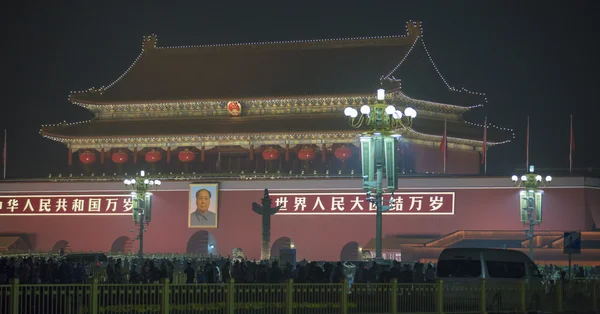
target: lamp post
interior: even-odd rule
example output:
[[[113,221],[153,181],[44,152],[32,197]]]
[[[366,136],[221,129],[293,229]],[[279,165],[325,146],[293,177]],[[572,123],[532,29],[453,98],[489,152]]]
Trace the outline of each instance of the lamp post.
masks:
[[[539,189],[540,185],[547,186],[552,181],[552,177],[548,175],[544,178],[540,175],[534,173],[534,166],[530,165],[528,173],[521,176],[513,175],[511,179],[516,187],[520,187],[524,188],[520,192],[520,203],[521,223],[528,225],[528,229],[525,230],[526,235],[529,240],[529,257],[534,261],[534,228],[542,222],[542,202],[543,190]]]
[[[377,103],[372,105],[363,105],[360,109],[360,113],[352,107],[345,108],[344,113],[349,119],[349,123],[352,127],[366,129],[360,135],[362,163],[363,189],[367,191],[367,200],[376,206],[376,240],[375,259],[382,260],[382,214],[395,206],[394,192],[397,188],[397,181],[398,175],[395,160],[395,155],[398,143],[398,139],[403,131],[409,129],[412,125],[412,121],[417,115],[416,111],[410,107],[405,108],[404,113],[393,106],[385,103],[385,90],[380,88],[377,92]],[[384,205],[383,196],[384,191],[383,180],[383,168],[386,172],[387,191],[392,193],[388,206]]]
[[[133,206],[132,207],[134,223],[139,223],[139,233],[138,237],[140,245],[138,254],[139,262],[143,264],[143,245],[144,233],[146,229],[145,225],[149,224],[151,217],[151,199],[152,191],[158,189],[161,184],[160,180],[149,179],[145,177],[145,173],[142,169],[138,177],[123,180],[125,185],[131,192]]]

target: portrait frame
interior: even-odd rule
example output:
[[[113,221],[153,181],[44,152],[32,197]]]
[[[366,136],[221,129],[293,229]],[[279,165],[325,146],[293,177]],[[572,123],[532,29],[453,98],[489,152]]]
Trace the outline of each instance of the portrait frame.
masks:
[[[219,212],[219,183],[190,183],[188,189],[188,209],[187,213],[188,221],[188,228],[203,229],[212,228],[210,229],[218,228]],[[210,204],[207,211],[208,215],[204,216],[196,213],[197,208],[196,203],[196,195],[200,190],[205,190],[209,191],[210,197]],[[208,224],[199,224],[198,221],[203,221],[208,220]],[[213,217],[214,219],[214,223],[212,223]]]

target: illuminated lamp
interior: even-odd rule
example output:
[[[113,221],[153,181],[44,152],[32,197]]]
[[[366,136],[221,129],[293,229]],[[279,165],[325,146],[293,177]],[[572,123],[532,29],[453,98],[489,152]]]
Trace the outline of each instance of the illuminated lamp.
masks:
[[[113,153],[111,157],[112,161],[116,164],[123,164],[127,162],[128,160],[128,155],[127,153],[120,150],[119,150],[114,153]]]
[[[195,158],[195,153],[189,150],[190,149],[186,149],[184,150],[179,152],[178,154],[178,158],[181,162],[185,162],[184,163],[193,161]]]
[[[277,160],[280,156],[280,152],[277,150],[271,147],[267,147],[262,153],[263,159],[266,161],[270,161]]]
[[[303,161],[310,161],[314,159],[316,155],[316,153],[314,149],[309,147],[304,147],[298,151],[298,158]]]
[[[334,153],[335,157],[339,160],[343,161],[347,160],[352,157],[352,150],[349,148],[345,146],[343,146],[338,148],[337,148]]]
[[[94,163],[96,160],[96,155],[94,152],[87,150],[80,154],[79,158],[82,164],[87,165]]]
[[[145,154],[145,158],[146,162],[151,163],[155,163],[160,161],[161,159],[162,161],[162,154],[158,151],[154,149],[152,149]]]

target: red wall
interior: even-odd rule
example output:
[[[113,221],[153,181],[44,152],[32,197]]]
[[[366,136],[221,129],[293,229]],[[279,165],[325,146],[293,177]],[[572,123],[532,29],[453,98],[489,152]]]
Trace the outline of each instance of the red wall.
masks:
[[[384,216],[384,235],[403,234],[436,234],[443,235],[459,230],[523,230],[518,211],[518,190],[509,188],[455,189],[455,215],[439,216],[426,216],[406,215]],[[0,234],[22,233],[31,234],[34,247],[47,251],[58,241],[67,240],[73,250],[109,251],[114,240],[121,236],[136,237],[129,229],[135,228],[130,216],[114,216],[108,217],[90,216],[70,217],[66,216],[52,217],[45,216],[23,217],[2,216],[0,220]],[[296,247],[298,258],[335,260],[340,258],[340,251],[345,244],[354,241],[364,246],[375,234],[375,216],[276,216],[272,218],[272,242],[283,236],[291,237]],[[251,211],[251,202],[259,202],[264,193],[260,190],[220,191],[219,228],[207,230],[213,234],[217,242],[217,251],[223,255],[230,255],[233,248],[241,247],[248,258],[260,258],[260,237],[261,217]],[[152,221],[146,234],[145,252],[185,252],[187,243],[191,236],[200,229],[188,229],[188,191],[158,191],[154,195]],[[598,199],[599,190],[589,189],[577,188],[554,188],[546,190],[544,201],[544,219],[538,230],[589,230],[591,224],[585,209],[586,200]],[[294,191],[276,191],[277,181],[270,181],[271,192],[293,193]],[[331,187],[335,188],[335,180],[331,180]],[[447,192],[453,189],[440,189]]]
[[[415,162],[415,173],[443,173],[443,155],[438,146],[411,145],[410,149],[413,154]],[[450,149],[448,151],[446,165],[448,174],[480,174],[480,154],[476,151],[470,151]]]

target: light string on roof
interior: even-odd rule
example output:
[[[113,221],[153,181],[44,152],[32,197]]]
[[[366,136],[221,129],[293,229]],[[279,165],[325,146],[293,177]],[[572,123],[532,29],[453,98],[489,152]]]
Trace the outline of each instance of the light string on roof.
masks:
[[[239,43],[217,44],[193,45],[173,46],[161,47],[157,47],[157,49],[177,49],[200,48],[227,47],[249,46],[270,45],[287,44],[310,43],[315,43],[335,41],[346,41],[369,40],[388,39],[403,38],[409,35],[386,35],[388,36],[358,37],[351,37],[327,39],[315,39],[303,40],[281,41],[267,41],[259,42]]]
[[[420,38],[422,37],[418,36],[415,39],[415,40],[411,46],[408,51],[401,60],[394,68],[393,70],[386,75],[382,77],[382,79],[386,79],[392,81],[392,79],[390,79],[391,75],[396,72],[396,71],[404,62],[408,57],[412,51],[419,39]],[[393,81],[399,81],[398,79],[394,78],[393,77]]]
[[[484,105],[479,104],[471,106],[463,106],[447,104],[440,103],[431,101],[415,99],[410,97],[403,93],[399,90],[397,90],[390,93],[391,94],[397,94],[402,97],[407,99],[408,100],[413,101],[417,103],[422,103],[437,106],[450,107],[460,109],[471,109],[481,107]]]
[[[488,99],[485,93],[479,92],[475,92],[462,87],[459,89],[454,87],[450,85],[437,66],[434,61],[430,53],[427,48],[425,43],[423,37],[421,36],[420,40],[428,58],[433,67],[438,75],[450,91],[459,92],[464,92],[473,95],[480,96],[484,96],[484,103],[486,104],[488,103]],[[513,140],[515,137],[514,131],[513,129],[497,126],[490,124],[491,127],[494,127],[500,130],[512,132]],[[465,121],[465,123],[481,127],[484,125],[481,125]],[[477,105],[473,106],[473,108],[484,106],[482,103]]]
[[[139,106],[146,106],[148,110],[180,110],[184,109],[193,110],[209,109],[213,110],[218,109],[225,109],[228,101],[202,101],[194,100],[159,103],[116,104],[105,104],[99,105],[86,103],[72,100],[72,103],[78,105],[94,112],[106,111],[110,112],[115,111],[140,110]],[[285,109],[290,102],[300,107],[315,106],[315,104],[326,103],[336,106],[346,106],[350,104],[367,103],[372,103],[376,101],[376,95],[346,95],[337,97],[333,96],[329,97],[311,97],[252,100],[244,101],[244,104],[254,107],[280,105]],[[414,103],[416,105],[423,104],[443,108],[450,108],[462,110],[480,107],[482,105],[476,105],[468,107],[455,105],[446,104],[423,100],[416,99],[409,97],[398,90],[390,92],[390,95],[399,96],[403,100]],[[181,108],[183,106],[189,108]]]
[[[51,127],[70,126],[75,125],[92,122],[93,120],[91,119],[89,120],[85,120],[81,121],[71,122],[67,123],[66,120],[60,123],[49,124],[45,124],[41,126],[43,127]]]
[[[514,129],[499,126],[488,122],[487,127],[489,129],[491,128],[496,129],[501,131],[510,132],[512,133],[512,139],[515,139],[516,137],[514,130]],[[483,124],[475,123],[464,120],[463,121],[463,122],[469,125],[474,126],[480,128],[487,128]]]
[[[439,77],[440,77],[449,90],[457,92],[465,92],[469,94],[481,96],[484,96],[485,103],[487,103],[487,98],[485,93],[480,92],[476,92],[465,89],[467,88],[462,87],[459,89],[454,87],[450,85],[437,66],[433,60],[433,59],[430,53],[427,48],[425,43],[422,37],[421,38],[421,42],[423,47],[430,62],[434,68]]]
[[[120,81],[130,72],[140,59],[146,50],[146,43],[152,41],[153,41],[153,46],[155,46],[151,48],[156,48],[157,40],[157,36],[153,34],[154,35],[144,36],[142,42],[142,48],[140,52],[133,62],[119,77],[109,84],[98,89],[92,88],[87,90],[79,91],[71,91],[69,97],[69,101],[71,101],[71,94],[80,94],[89,92],[100,91],[100,93],[110,88]]]
[[[420,22],[414,22],[410,19],[406,24],[406,34],[402,35],[373,36],[352,37],[320,39],[299,40],[283,41],[267,41],[244,43],[215,44],[195,45],[167,46],[169,47],[157,47],[157,49],[174,49],[197,48],[228,47],[246,46],[263,45],[292,44],[303,43],[318,43],[334,41],[347,41],[368,40],[391,39],[395,39],[404,38],[411,35],[409,25],[416,27],[421,25]]]
[[[461,143],[468,142],[470,146],[474,143],[478,146],[484,143],[483,142],[482,140],[477,140],[460,138],[447,136],[447,138],[449,142],[454,142]],[[411,133],[427,137],[430,139],[436,139],[440,141],[443,139],[443,135],[436,135],[415,131],[417,130],[411,129],[410,132]],[[511,140],[504,140],[506,141],[495,142],[487,141],[487,145],[490,146],[499,145],[511,142]]]

